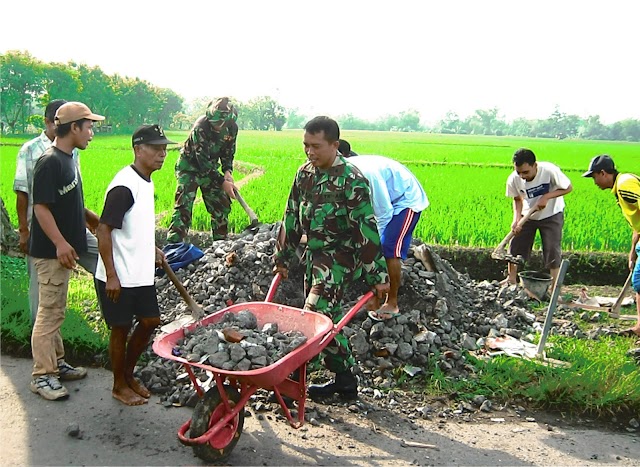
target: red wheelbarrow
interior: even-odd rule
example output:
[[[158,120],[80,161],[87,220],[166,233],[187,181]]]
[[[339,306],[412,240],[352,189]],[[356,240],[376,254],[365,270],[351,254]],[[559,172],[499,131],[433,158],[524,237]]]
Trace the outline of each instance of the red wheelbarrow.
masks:
[[[200,458],[208,462],[222,462],[229,456],[240,438],[244,421],[244,406],[255,392],[261,388],[273,391],[292,427],[297,428],[303,426],[306,395],[306,366],[308,361],[320,353],[373,295],[371,291],[365,294],[335,326],[329,317],[321,314],[271,302],[281,278],[279,274],[274,277],[264,302],[248,302],[236,304],[218,311],[193,324],[157,338],[153,344],[153,350],[157,355],[183,364],[200,398],[191,419],[183,424],[178,431],[178,438],[182,444],[193,447],[194,453]],[[179,339],[183,338],[185,329],[192,331],[198,326],[205,326],[222,320],[225,313],[237,313],[247,309],[256,316],[259,329],[266,323],[276,323],[281,332],[293,330],[301,331],[308,339],[305,343],[271,365],[262,368],[245,371],[230,371],[217,368],[202,363],[190,362],[172,353]],[[205,394],[191,367],[199,368],[212,372],[215,383]],[[287,396],[298,402],[298,415],[296,421],[282,397]],[[299,369],[299,381],[294,381],[287,376]]]

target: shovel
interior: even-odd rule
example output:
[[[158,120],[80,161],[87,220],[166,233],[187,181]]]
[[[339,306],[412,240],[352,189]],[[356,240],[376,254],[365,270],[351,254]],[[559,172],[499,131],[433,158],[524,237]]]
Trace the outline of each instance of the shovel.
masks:
[[[632,282],[633,272],[631,272],[628,276],[623,287],[611,309],[611,316],[615,318],[620,318],[620,310],[624,299],[630,287]]]
[[[191,311],[191,315],[184,315],[169,323],[161,327],[161,332],[169,333],[188,325],[202,318],[205,314],[203,309],[194,301],[169,265],[165,258],[163,258],[162,267],[184,300]]]
[[[492,252],[491,257],[497,260],[503,260],[507,259],[510,260],[513,258],[509,258],[505,247],[508,243],[515,235],[512,229]],[[521,227],[526,223],[533,213],[539,209],[535,206],[528,211],[526,215],[521,218],[516,226]]]
[[[234,186],[234,193],[237,201],[238,201],[249,217],[250,221],[250,225],[243,230],[253,230],[257,228],[259,223],[258,217],[252,209],[248,205],[243,198],[238,190]]]

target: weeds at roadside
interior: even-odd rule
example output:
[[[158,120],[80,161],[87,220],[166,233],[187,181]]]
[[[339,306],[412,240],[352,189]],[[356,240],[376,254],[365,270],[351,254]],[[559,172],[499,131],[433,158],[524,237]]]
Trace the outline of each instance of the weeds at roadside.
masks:
[[[617,337],[602,338],[598,340],[577,339],[560,336],[550,336],[547,357],[571,363],[569,368],[547,366],[535,361],[500,355],[486,361],[467,354],[467,362],[475,368],[475,373],[467,379],[451,379],[434,362],[430,366],[429,376],[421,378],[422,391],[430,395],[457,394],[458,398],[468,400],[477,395],[483,395],[498,401],[505,401],[515,398],[522,398],[537,408],[568,411],[576,413],[613,414],[631,410],[640,410],[640,367],[626,354],[634,343],[628,339]]]
[[[67,313],[61,330],[65,343],[65,350],[69,355],[84,356],[89,361],[94,360],[90,356],[105,352],[108,344],[108,329],[102,319],[96,319],[97,301],[91,276],[84,274],[74,274],[70,280]],[[30,354],[31,321],[28,298],[28,277],[24,259],[2,255],[0,266],[2,274],[1,291],[2,311],[0,321],[2,344],[3,348],[10,346],[18,350],[20,354]]]

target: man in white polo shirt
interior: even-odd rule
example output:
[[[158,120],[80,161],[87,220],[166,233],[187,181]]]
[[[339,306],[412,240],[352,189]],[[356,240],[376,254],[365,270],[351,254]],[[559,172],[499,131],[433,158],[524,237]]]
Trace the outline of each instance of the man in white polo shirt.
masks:
[[[506,196],[513,199],[513,222],[511,227],[515,234],[510,244],[509,253],[514,256],[521,255],[525,260],[529,258],[537,231],[540,232],[545,267],[549,269],[555,285],[559,271],[561,260],[561,245],[565,203],[563,196],[572,191],[572,184],[558,166],[548,162],[537,162],[535,154],[530,149],[520,148],[513,155],[514,172],[509,176],[506,185]],[[517,264],[508,263],[508,283],[513,284],[517,283]],[[517,222],[532,209],[537,210],[520,228]]]
[[[167,154],[167,144],[176,144],[166,138],[159,125],[145,125],[138,128],[133,135],[132,142],[135,158],[134,163],[118,172],[108,187],[104,207],[97,230],[98,244],[100,255],[95,276],[99,300],[103,315],[111,330],[109,346],[109,351],[114,379],[112,396],[126,405],[140,405],[146,403],[151,393],[133,375],[134,368],[155,328],[161,323],[154,282],[155,266],[162,263],[164,253],[155,246],[155,227],[154,186],[150,175],[162,167]],[[134,316],[138,321],[128,340]]]

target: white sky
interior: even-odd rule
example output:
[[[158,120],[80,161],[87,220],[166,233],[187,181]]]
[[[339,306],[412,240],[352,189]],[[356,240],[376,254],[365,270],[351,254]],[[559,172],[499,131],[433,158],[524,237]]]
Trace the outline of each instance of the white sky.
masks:
[[[498,107],[503,118],[546,118],[557,104],[561,111],[585,116],[598,114],[606,124],[626,118],[640,118],[638,19],[640,15],[640,1],[508,0],[379,1],[289,0],[181,0],[176,2],[107,0],[86,2],[5,1],[1,7],[0,52],[25,49],[41,61],[78,62],[99,66],[104,72],[142,78],[158,86],[170,88],[184,97],[231,95],[243,100],[268,94],[289,109],[296,107],[305,115],[325,114],[334,117],[348,113],[367,119],[415,108],[426,123],[433,123],[451,110],[465,117],[476,109]]]

